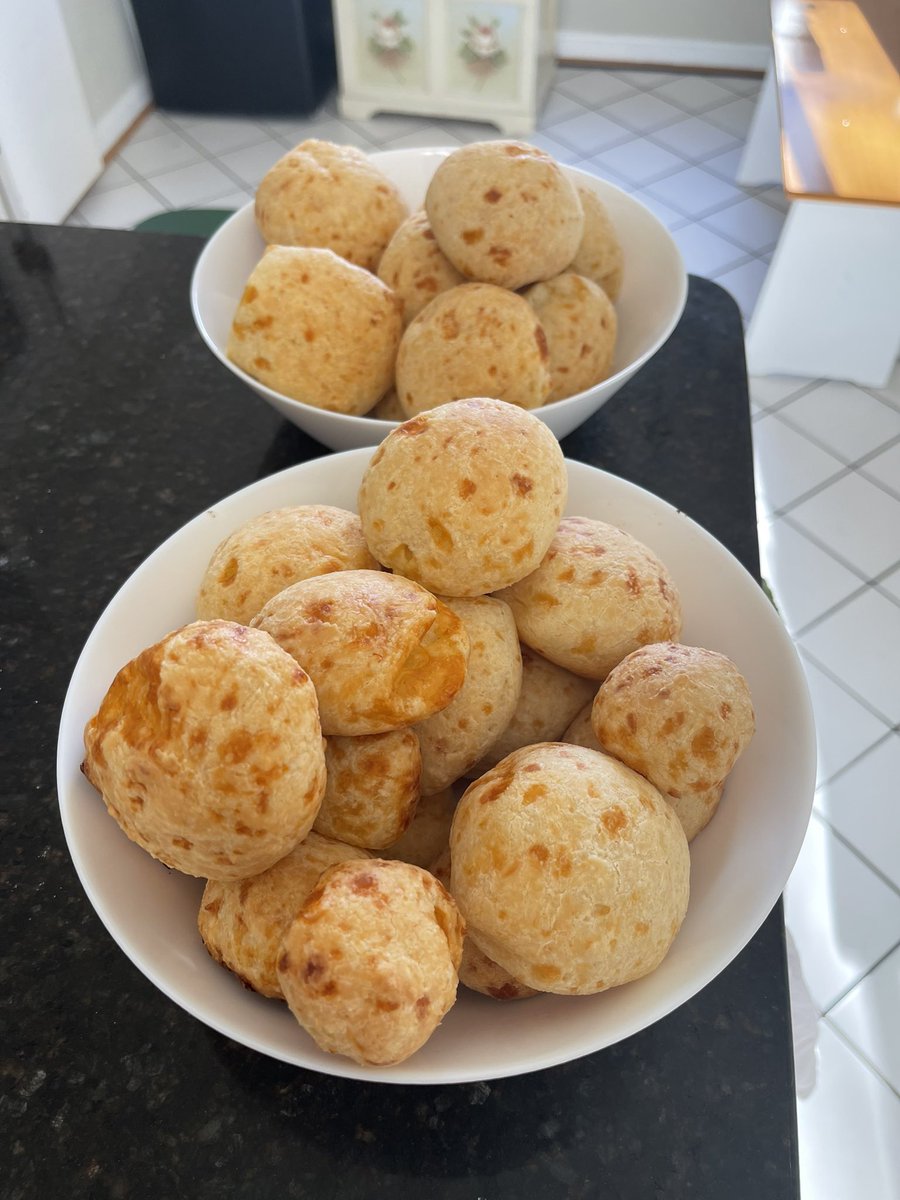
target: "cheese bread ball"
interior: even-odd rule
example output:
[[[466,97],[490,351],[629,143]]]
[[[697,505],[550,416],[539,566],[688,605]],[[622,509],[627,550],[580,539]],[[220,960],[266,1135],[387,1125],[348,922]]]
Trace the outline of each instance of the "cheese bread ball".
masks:
[[[617,331],[616,311],[603,289],[584,276],[567,271],[550,280],[532,285],[523,294],[536,313],[547,339],[551,384],[547,404],[595,386],[611,374]]]
[[[715,813],[725,779],[753,736],[755,719],[749,688],[740,671],[727,656],[707,649],[668,642],[644,646],[628,655],[610,674],[597,693],[592,710],[592,729],[603,748],[649,779],[669,800],[682,821],[690,841]]]
[[[394,421],[404,421],[407,417],[401,405],[395,388],[391,388],[378,402],[375,406],[367,415],[372,418]]]
[[[449,844],[449,833],[458,798],[455,790],[448,787],[433,795],[424,795],[420,797],[411,823],[401,836],[394,843],[380,851],[381,857],[400,860],[428,868]]]
[[[558,442],[545,424],[525,411],[497,400],[480,398],[458,402],[421,414],[391,431],[374,454],[364,474],[358,497],[358,507],[368,547],[379,562],[444,596],[480,596],[522,578],[536,568],[550,544],[567,498],[566,465]]]
[[[717,810],[725,789],[724,781],[701,792],[687,792],[676,798],[663,792],[664,797],[670,804],[684,829],[687,839],[690,843],[711,820]]]
[[[378,266],[377,276],[402,300],[404,325],[408,325],[430,301],[439,294],[465,282],[465,278],[446,257],[438,246],[425,211],[410,214],[397,229],[386,248]]]
[[[220,618],[247,624],[271,597],[291,584],[307,577],[346,569],[378,569],[378,564],[367,549],[358,515],[345,510],[327,505],[303,505],[269,511],[247,521],[221,542],[212,556],[201,583],[197,604],[197,617],[206,620]]]
[[[464,685],[446,708],[415,727],[422,754],[422,791],[427,794],[436,793],[462,776],[506,728],[516,708],[522,681],[521,655],[515,623],[508,605],[489,597],[447,599],[443,602],[461,619],[469,639],[470,651]]]
[[[395,186],[365,153],[354,147],[309,138],[287,153],[272,166],[258,186],[255,199],[255,217],[264,241],[281,245],[324,248],[369,271],[375,271],[385,248],[408,210]]]
[[[592,720],[593,698],[582,708],[560,738],[562,742],[596,750],[603,750],[593,731]]]
[[[376,276],[327,250],[270,245],[251,274],[235,313],[227,345],[227,357],[254,379],[288,397],[317,408],[354,415],[365,414],[391,386],[402,327],[401,302]]]
[[[522,684],[517,705],[510,722],[484,755],[466,774],[471,778],[477,778],[513,751],[534,743],[569,739],[561,736],[572,718],[586,703],[589,708],[596,691],[596,683],[576,675],[522,646]]]
[[[602,288],[612,302],[619,297],[623,280],[624,260],[622,247],[605,205],[591,189],[579,184],[577,190],[582,203],[584,218],[584,228],[582,238],[569,269],[592,280]]]
[[[586,678],[601,680],[628,654],[643,644],[678,638],[681,627],[681,606],[675,585],[665,566],[647,546],[615,526],[583,517],[569,517],[562,520],[540,566],[527,577],[498,594],[512,607],[521,640],[550,660]]]
[[[327,783],[325,793],[314,827],[317,832],[356,846],[380,849],[397,841],[413,819],[420,793],[421,759],[418,738],[410,728],[382,733],[352,737],[333,737],[328,739],[326,750]]]
[[[458,970],[459,982],[470,989],[499,1000],[523,999],[537,994],[536,990],[522,984],[480,950],[470,937],[465,937],[463,944],[462,956]],[[431,871],[444,887],[450,890],[451,880],[450,852],[449,845],[431,867]]]
[[[325,760],[315,692],[309,677],[269,635],[235,623],[216,621],[191,623],[148,648],[119,671],[95,715],[86,725],[84,771],[127,836],[164,864],[189,875],[222,880],[244,879],[268,869],[303,839],[312,827],[325,787]]]
[[[248,987],[267,997],[284,999],[277,976],[277,962],[284,934],[324,870],[339,862],[370,857],[366,851],[310,832],[302,842],[265,872],[242,881],[208,881],[202,896],[198,918],[198,928],[207,950],[214,959],[230,970]]]
[[[518,294],[484,283],[467,283],[444,292],[421,311],[404,332],[396,359],[396,386],[400,403],[407,417],[462,398],[489,396],[529,410],[545,403],[551,387],[550,362],[546,336],[533,308]]]
[[[419,584],[404,578],[378,571],[340,571],[300,581],[274,596],[253,620],[252,625],[268,632],[309,674],[315,686],[324,734],[349,736],[387,732],[413,724],[446,707],[463,685],[469,649],[467,636],[459,618]]]
[[[426,193],[425,209],[441,250],[466,277],[515,290],[538,280],[550,278],[566,268],[576,254],[583,232],[584,218],[578,192],[562,168],[545,152],[520,141],[501,140],[468,144],[450,153],[436,169]]]
[[[481,950],[528,987],[561,994],[592,994],[642,977],[660,965],[681,925],[688,904],[690,859],[686,837],[671,807],[650,782],[609,756],[571,745],[544,743],[514,752],[466,790],[454,817],[450,840],[452,892],[466,921],[468,934]]]
[[[328,868],[287,931],[278,965],[279,982],[292,1013],[323,1050],[347,1056],[361,1064],[386,1065],[405,1060],[426,1042],[455,1001],[465,925],[453,901],[441,884],[426,870],[403,862],[377,859],[366,862],[347,862]]]

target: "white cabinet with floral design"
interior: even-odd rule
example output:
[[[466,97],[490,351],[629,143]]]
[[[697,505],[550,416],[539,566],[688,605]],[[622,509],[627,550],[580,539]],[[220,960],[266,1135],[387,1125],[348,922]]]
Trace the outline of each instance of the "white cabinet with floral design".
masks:
[[[510,136],[532,131],[552,80],[555,64],[556,0],[350,0],[333,0],[337,39],[340,86],[339,107],[343,115],[359,119],[384,111],[488,121]]]

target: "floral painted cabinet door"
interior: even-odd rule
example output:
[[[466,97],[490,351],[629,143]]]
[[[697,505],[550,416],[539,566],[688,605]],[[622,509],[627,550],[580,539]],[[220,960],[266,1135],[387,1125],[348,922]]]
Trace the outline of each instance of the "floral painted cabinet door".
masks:
[[[390,0],[386,5],[374,0],[333,0],[336,20],[340,85],[339,107],[343,116],[360,119],[381,111],[489,121],[511,136],[532,131],[553,77],[556,22],[556,0]]]

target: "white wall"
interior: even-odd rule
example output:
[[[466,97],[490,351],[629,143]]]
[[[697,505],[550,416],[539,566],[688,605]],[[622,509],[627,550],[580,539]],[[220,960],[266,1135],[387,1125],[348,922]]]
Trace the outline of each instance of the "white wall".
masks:
[[[101,153],[109,151],[151,100],[151,91],[129,0],[58,0],[82,83]]]
[[[102,170],[102,160],[78,69],[57,0],[28,0],[28,4],[0,5],[0,185],[6,214],[19,220],[56,223],[63,219]]]
[[[721,67],[739,69],[765,69],[770,41],[770,0],[627,0],[559,0],[557,50],[560,57],[594,60],[664,63],[680,66]]]

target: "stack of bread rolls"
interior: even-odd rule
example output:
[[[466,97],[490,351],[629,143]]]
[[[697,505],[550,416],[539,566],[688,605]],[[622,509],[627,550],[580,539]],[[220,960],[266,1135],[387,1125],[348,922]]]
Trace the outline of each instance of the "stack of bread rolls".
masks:
[[[335,412],[403,420],[444,403],[470,397],[492,397],[530,410],[587,390],[611,375],[617,334],[616,301],[623,281],[622,247],[606,209],[592,190],[577,186],[549,154],[522,141],[479,141],[450,152],[436,169],[420,210],[409,212],[396,187],[368,156],[356,148],[312,139],[301,143],[271,167],[257,189],[254,215],[267,248],[248,280],[235,314],[227,355],[254,379],[293,399]]]
[[[677,585],[656,552],[622,529],[566,513],[567,471],[558,441],[532,413],[496,398],[473,398],[425,410],[393,430],[371,456],[358,492],[358,513],[312,503],[263,513],[232,531],[215,551],[198,583],[197,618],[123,666],[85,730],[85,772],[128,837],[169,867],[207,880],[197,923],[208,953],[259,994],[284,1001],[319,1046],[367,1065],[397,1063],[424,1045],[455,1001],[458,983],[498,1000],[600,992],[641,977],[660,964],[677,935],[689,902],[690,841],[713,816],[731,769],[753,734],[750,693],[736,666],[718,652],[679,644],[682,617]]]

